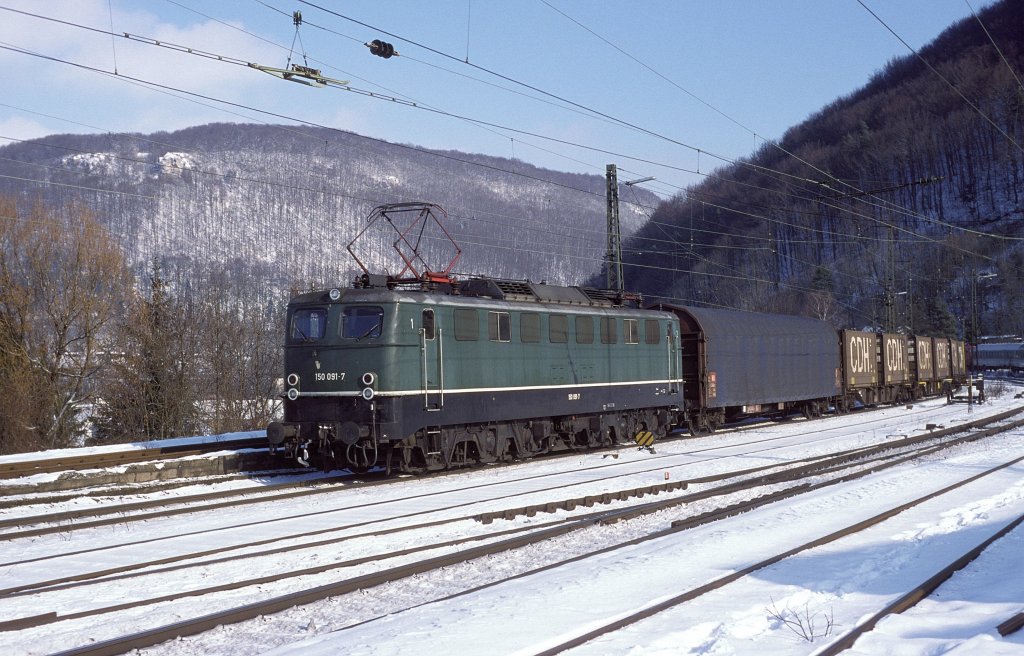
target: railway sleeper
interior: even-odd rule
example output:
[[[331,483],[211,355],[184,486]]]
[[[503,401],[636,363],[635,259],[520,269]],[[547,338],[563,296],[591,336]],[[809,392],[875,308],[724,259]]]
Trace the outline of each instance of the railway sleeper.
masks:
[[[640,498],[646,495],[656,495],[661,493],[687,489],[688,483],[681,481],[650,485],[632,489],[615,491],[545,503],[484,513],[473,517],[477,521],[484,524],[489,524],[497,519],[510,520],[521,516],[533,517],[540,513],[553,513],[559,510],[571,511],[581,506],[590,508],[597,504],[608,505],[615,501],[623,501],[633,498]]]

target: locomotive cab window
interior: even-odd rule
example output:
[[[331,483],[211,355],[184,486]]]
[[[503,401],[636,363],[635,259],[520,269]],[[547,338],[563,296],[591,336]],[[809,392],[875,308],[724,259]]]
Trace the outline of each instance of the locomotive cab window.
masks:
[[[341,328],[341,337],[359,339],[380,337],[383,326],[383,308],[376,306],[348,306],[343,309]]]
[[[435,317],[433,309],[424,309],[422,313],[422,329],[425,340],[433,340],[435,337]]]
[[[292,339],[303,341],[319,340],[323,338],[326,332],[326,327],[328,312],[326,308],[309,308],[296,310],[293,315],[290,335]]]
[[[488,319],[489,341],[511,342],[511,327],[510,316],[508,312],[488,312]]]

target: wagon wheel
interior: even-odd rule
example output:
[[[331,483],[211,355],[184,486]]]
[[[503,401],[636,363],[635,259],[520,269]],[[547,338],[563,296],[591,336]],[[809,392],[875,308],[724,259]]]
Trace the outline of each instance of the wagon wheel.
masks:
[[[687,421],[690,434],[695,437],[709,434],[710,430],[707,430],[706,426],[701,422],[699,417],[689,417]]]

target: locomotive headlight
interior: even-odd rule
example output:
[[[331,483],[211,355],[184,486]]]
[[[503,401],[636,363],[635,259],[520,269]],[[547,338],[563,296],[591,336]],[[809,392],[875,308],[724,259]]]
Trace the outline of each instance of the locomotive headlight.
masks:
[[[287,376],[287,384],[293,387],[297,386],[299,382],[299,377],[296,373],[292,373]]]
[[[338,301],[341,297],[341,290],[337,288],[332,288],[329,292],[329,298],[333,301]]]
[[[378,380],[377,374],[373,372],[365,372],[361,377],[361,381],[364,386],[364,388],[361,393],[362,398],[367,401],[371,401],[375,395],[375,390]]]
[[[287,398],[292,401],[296,401],[299,396],[299,392],[295,387],[288,389],[287,394]]]

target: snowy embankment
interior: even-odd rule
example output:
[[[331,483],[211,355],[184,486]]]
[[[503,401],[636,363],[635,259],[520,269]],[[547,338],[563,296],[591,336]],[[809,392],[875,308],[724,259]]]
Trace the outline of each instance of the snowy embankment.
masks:
[[[343,652],[375,655],[415,653],[424,645],[444,653],[539,653],[605,622],[670,597],[918,497],[1010,458],[1024,455],[1024,431],[1018,430],[996,445],[893,470],[857,482],[823,490],[730,519],[597,556],[441,602],[429,604],[280,649],[277,653],[325,654]],[[831,637],[852,629],[863,615],[879,610],[1024,512],[1024,465],[1017,465],[953,493],[926,503],[872,529],[798,555],[728,586],[569,652],[584,654],[724,653],[775,654],[811,653],[830,639],[821,634],[831,622]],[[994,627],[1024,607],[1024,590],[1018,575],[1024,552],[1004,547],[990,555],[988,565],[1002,568],[1002,575],[985,572],[994,588],[978,589],[952,583],[961,597],[940,588],[932,607],[939,613],[956,612],[962,631],[944,628],[939,637],[921,637],[921,651],[900,653],[931,653],[938,638],[947,646],[958,642],[991,643],[984,653],[1024,651],[1024,636],[997,639]],[[918,635],[922,626],[950,625],[921,611],[921,624],[908,628],[908,615],[892,636]],[[884,653],[895,645],[885,641],[886,623],[866,653]],[[809,641],[784,624],[783,617],[803,621]],[[1023,530],[1014,532],[1007,541],[1021,544]],[[986,560],[975,565],[984,572]]]
[[[580,532],[553,542],[542,556],[534,549],[368,591],[361,599],[338,598],[154,648],[153,653],[195,654],[214,652],[231,655],[271,650],[276,654],[535,654],[617,617],[621,617],[788,549],[1024,454],[1024,429],[729,519],[496,584],[496,572],[527,571],[562,554],[612,547],[635,533],[626,524]],[[1024,466],[1018,464],[899,515],[862,533],[804,552],[709,594],[570,651],[582,654],[811,654],[1024,512]],[[1019,573],[1024,562],[1024,531],[1018,529],[997,543],[924,602],[903,615],[888,619],[854,647],[857,654],[1024,653],[1024,633],[1000,638],[994,627],[1024,608],[1024,590]],[[910,412],[897,407],[876,413],[764,428],[762,434],[801,433],[809,443],[830,432],[846,435],[829,446],[856,445],[892,434],[919,431],[924,421],[954,424],[1021,404],[1006,396],[980,408],[929,402]],[[741,438],[721,435],[659,448],[659,454],[678,448],[693,452],[714,444],[750,442],[750,433]],[[682,512],[670,512],[643,521],[664,528]],[[693,477],[714,469],[719,461],[711,458],[688,471]],[[781,457],[778,451],[765,451],[764,458]]]
[[[260,430],[201,436],[172,438],[97,446],[56,449],[44,451],[4,455],[0,456],[0,464],[45,460],[57,460],[99,454],[184,446],[214,444],[252,438],[265,437],[265,431]]]
[[[146,650],[156,654],[253,654],[275,649],[282,653],[412,654],[445,651],[456,654],[537,653],[617,617],[628,615],[773,555],[1024,454],[1024,430],[1018,430],[704,526],[617,549],[630,538],[657,532],[696,509],[682,508],[625,523],[582,530],[533,548],[513,551],[170,642]],[[714,592],[581,646],[572,653],[677,654],[810,654],[967,549],[1024,513],[1024,467],[1018,464],[922,505],[862,533],[799,554]],[[685,480],[759,464],[777,463],[923,431],[926,423],[954,425],[1022,405],[1006,395],[976,408],[936,401],[808,422],[798,421],[659,444],[656,455],[623,446],[615,462],[636,464],[639,478]],[[994,627],[1024,608],[1024,585],[1020,584],[1022,532],[1018,530],[998,543],[918,608],[882,624],[854,647],[858,653],[932,654],[949,648],[997,653],[1024,653],[1024,634],[1000,638]],[[465,502],[470,486],[610,462],[608,451],[440,477],[414,478],[375,488],[339,488],[315,501],[265,504],[33,539],[10,543],[7,557],[52,554],[128,539],[157,557],[162,534],[171,539],[185,531],[239,525],[248,539],[271,536],[270,517],[306,510],[304,521],[324,527],[337,520],[310,512],[374,499],[377,512],[387,512],[387,499],[450,491]],[[96,626],[87,620],[60,623],[44,631],[0,633],[0,646],[18,653],[48,653],[137,629],[143,615],[165,624],[206,613],[221,603],[238,604],[288,591],[282,586],[313,586],[359,572],[336,572],[276,586],[263,585],[219,599],[184,598],[167,605],[140,607]],[[205,583],[172,574],[147,580],[150,595],[168,594]],[[312,556],[322,562],[351,558],[358,541],[342,539]],[[561,511],[552,516],[512,519],[503,526],[527,525],[573,514]],[[240,561],[226,577],[251,577],[255,562]],[[601,549],[607,551],[532,574],[530,570]],[[268,555],[259,564],[283,570],[296,564]],[[784,620],[802,622],[815,642],[806,642]],[[540,486],[531,502],[566,494]],[[469,533],[480,527],[469,521],[451,526]],[[387,550],[387,539],[377,539],[375,549]],[[31,604],[29,597],[8,602]]]

